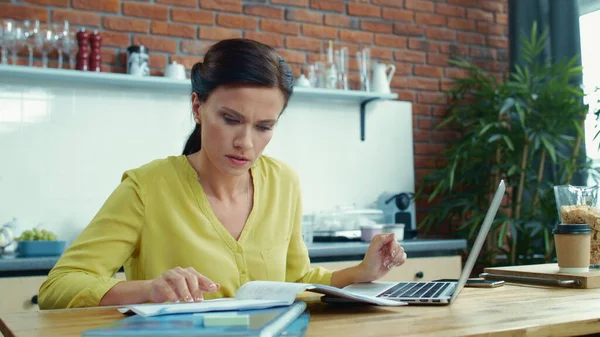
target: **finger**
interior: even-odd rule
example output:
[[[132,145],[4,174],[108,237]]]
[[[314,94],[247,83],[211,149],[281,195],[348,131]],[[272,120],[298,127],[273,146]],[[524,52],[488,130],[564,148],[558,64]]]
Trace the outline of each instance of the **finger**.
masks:
[[[199,288],[201,291],[208,292],[212,292],[216,291],[220,289],[220,285],[214,282],[205,276],[201,274],[194,269],[192,267],[191,272],[195,274],[198,280]]]
[[[190,272],[190,268],[179,270],[175,270],[184,277],[187,285],[187,287],[190,293],[190,298],[184,298],[185,302],[201,301],[203,298],[201,292],[199,288],[197,276],[194,273]]]
[[[388,234],[379,234],[375,235],[371,243],[371,244],[377,251],[385,249],[387,249],[386,245],[393,240],[395,236],[394,236],[393,232]]]
[[[173,290],[171,286],[164,278],[161,278],[156,281],[154,288],[154,291],[156,295],[155,302],[159,303],[168,302],[178,302],[178,297],[174,290]]]
[[[397,267],[405,263],[407,259],[407,254],[404,252],[401,253],[403,254],[397,254],[399,255],[395,258],[394,259],[392,263],[395,266],[393,267]]]
[[[182,299],[186,301],[191,301],[192,296],[188,288],[186,280],[184,276],[180,272],[181,268],[178,267],[178,269],[168,271],[165,275],[165,279],[171,286],[174,290],[178,297],[178,299]]]

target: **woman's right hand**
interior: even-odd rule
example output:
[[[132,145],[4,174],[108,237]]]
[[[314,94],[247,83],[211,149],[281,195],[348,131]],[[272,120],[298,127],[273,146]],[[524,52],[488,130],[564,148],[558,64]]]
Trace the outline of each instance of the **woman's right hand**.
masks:
[[[217,291],[220,286],[201,274],[191,267],[185,268],[177,267],[167,271],[149,283],[147,291],[149,301],[154,303],[175,302],[194,302],[203,300],[203,293],[208,293]]]

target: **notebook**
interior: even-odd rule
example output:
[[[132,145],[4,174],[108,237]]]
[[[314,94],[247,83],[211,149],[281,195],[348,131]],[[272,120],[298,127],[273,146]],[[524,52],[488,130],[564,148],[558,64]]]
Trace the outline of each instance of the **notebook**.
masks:
[[[128,305],[118,308],[121,313],[133,312],[141,316],[147,317],[161,315],[238,310],[261,309],[280,306],[288,306],[294,303],[298,294],[304,291],[333,295],[359,302],[384,306],[396,306],[407,305],[403,302],[354,293],[338,288],[325,285],[301,283],[266,281],[249,281],[239,288],[234,298],[226,298],[207,300],[201,302],[183,303],[145,304]]]
[[[403,302],[403,303],[425,305],[446,305],[450,304],[457,298],[467,281],[470,275],[499,208],[506,189],[504,181],[501,180],[480,229],[463,269],[460,277],[458,281],[444,282],[425,282],[421,281],[393,282],[377,282],[353,284],[346,287],[343,289],[357,295],[373,297]],[[327,295],[322,297],[322,301],[328,303],[346,303],[350,301],[348,298],[342,298],[338,296]]]
[[[309,314],[305,311],[306,303],[297,300],[290,306],[241,311],[210,313],[191,313],[145,317],[136,315],[96,328],[84,331],[81,337],[128,336],[201,336],[263,337],[281,336],[292,337],[301,337],[305,334],[309,321]],[[247,325],[230,325],[226,323],[217,326],[205,324],[210,320],[210,316],[237,315],[247,318]]]

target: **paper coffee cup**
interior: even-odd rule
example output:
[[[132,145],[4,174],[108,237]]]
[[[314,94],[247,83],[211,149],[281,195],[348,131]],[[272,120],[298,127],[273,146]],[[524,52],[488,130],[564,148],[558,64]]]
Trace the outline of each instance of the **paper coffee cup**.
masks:
[[[559,272],[572,273],[580,273],[589,272],[591,244],[591,229],[588,224],[558,224],[553,231],[555,242],[559,268]]]

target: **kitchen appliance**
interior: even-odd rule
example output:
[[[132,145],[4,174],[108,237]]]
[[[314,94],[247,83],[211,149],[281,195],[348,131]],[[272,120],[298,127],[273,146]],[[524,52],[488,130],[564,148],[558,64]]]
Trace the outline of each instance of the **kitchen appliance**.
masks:
[[[361,237],[361,227],[369,226],[383,223],[385,218],[383,211],[378,209],[359,209],[352,206],[347,207],[338,207],[332,210],[316,212],[312,215],[313,237],[313,242],[334,241],[360,241]]]

